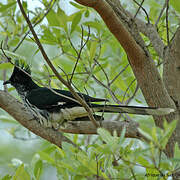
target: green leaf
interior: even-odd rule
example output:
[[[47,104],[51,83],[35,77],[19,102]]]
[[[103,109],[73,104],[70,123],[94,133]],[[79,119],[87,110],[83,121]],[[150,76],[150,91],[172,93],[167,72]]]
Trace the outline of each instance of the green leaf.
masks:
[[[118,179],[119,178],[118,175],[118,170],[117,170],[112,167],[110,167],[107,169],[113,180],[114,179]]]
[[[34,175],[36,178],[36,180],[39,180],[42,173],[43,167],[43,165],[42,160],[38,160],[35,165],[34,170]]]
[[[73,147],[73,145],[66,142],[62,142],[62,148],[66,155],[66,156],[70,157],[74,156],[74,150],[77,148]]]
[[[7,10],[12,7],[16,4],[16,1],[13,2],[6,5],[0,4],[0,11],[1,13]]]
[[[76,145],[78,142],[78,136],[79,138],[78,134],[74,134],[73,139],[73,141]]]
[[[68,17],[62,9],[58,8],[57,17],[59,18],[57,19],[59,23],[59,26],[63,28],[66,33],[68,32],[67,24],[68,18]]]
[[[64,168],[70,171],[70,172],[74,172],[75,174],[76,171],[73,167],[71,163],[66,163],[62,161],[59,161],[56,165],[57,168]]]
[[[157,128],[156,127],[152,127],[151,136],[153,138],[153,142],[156,142],[154,143],[159,144],[158,135],[157,134],[157,130],[156,132]]]
[[[25,57],[20,55],[7,50],[4,50],[4,51],[7,55],[8,56],[9,55],[13,57],[15,57],[19,59],[27,59]]]
[[[18,124],[17,121],[14,120],[11,116],[5,115],[0,115],[0,121],[4,122],[5,123],[9,123]]]
[[[159,176],[160,174],[160,172],[154,168],[155,169],[151,168],[146,168],[146,174],[151,176],[147,176],[148,178],[146,179],[151,180],[158,179],[158,174]],[[156,177],[157,177],[157,178],[153,178]]]
[[[150,150],[153,157],[155,157],[155,153],[156,149],[155,146],[151,140],[150,145]]]
[[[0,65],[0,69],[5,70],[3,69],[8,69],[13,68],[13,65],[10,63],[1,63]]]
[[[82,17],[82,13],[80,12],[76,13],[76,14],[73,19],[72,21],[71,28],[71,34],[73,32],[80,21]]]
[[[52,9],[50,12],[49,10],[49,12],[46,16],[48,22],[50,26],[59,26],[59,23],[57,15]]]
[[[143,130],[139,128],[138,129],[138,130],[142,135],[148,139],[148,140],[153,141],[153,139],[148,133]]]
[[[167,123],[165,120],[163,126],[164,124],[164,128],[163,137],[160,141],[160,143],[163,149],[165,148],[167,143],[168,143],[168,141],[176,127],[177,121],[178,120],[174,120],[170,123]]]
[[[180,2],[177,0],[172,0],[170,1],[170,5],[172,5],[175,10],[179,13],[180,13]]]
[[[119,144],[122,144],[123,143],[125,139],[126,128],[125,126],[122,130],[119,140]]]
[[[112,142],[113,140],[113,138],[109,131],[105,130],[107,129],[102,128],[98,128],[97,133],[101,136],[102,140],[106,142],[107,144]]]
[[[90,61],[92,62],[95,56],[96,51],[98,44],[98,42],[96,41],[92,41],[90,48]]]
[[[19,40],[19,38],[18,37],[14,37],[14,38],[9,40],[8,44],[11,48],[11,46],[16,46],[18,44]],[[18,27],[17,30],[18,31],[19,31]],[[16,32],[15,32],[16,34],[18,33]]]
[[[70,4],[75,7],[79,9],[83,9],[84,7],[78,4],[71,1],[70,0]]]
[[[102,26],[96,22],[92,22],[91,21],[83,23],[84,25],[89,26],[92,28],[95,28],[99,33],[102,29]]]
[[[149,167],[151,165],[148,160],[147,160],[142,156],[138,156],[137,161],[139,164],[145,167],[148,166]]]
[[[86,18],[89,17],[89,12],[88,8],[85,12],[85,16]]]
[[[41,39],[41,42],[52,45],[55,44],[56,44],[57,39],[56,38],[49,28],[44,26],[43,29],[44,27],[43,31],[43,35]]]
[[[41,159],[44,160],[53,165],[55,164],[55,160],[48,154],[44,152],[41,151],[37,153],[39,154]]]
[[[15,180],[31,180],[30,175],[26,172],[24,168],[24,164],[23,164],[19,166],[16,171],[12,179]]]
[[[12,176],[10,175],[6,175],[0,180],[11,180],[12,178]]]
[[[178,143],[176,142],[174,150],[174,158],[179,158],[180,160],[180,149]]]
[[[81,164],[83,166],[89,171],[93,174],[96,173],[97,169],[97,164],[95,160],[93,159],[89,159],[87,155],[88,154],[86,154],[83,152],[79,152],[77,155],[77,159]]]

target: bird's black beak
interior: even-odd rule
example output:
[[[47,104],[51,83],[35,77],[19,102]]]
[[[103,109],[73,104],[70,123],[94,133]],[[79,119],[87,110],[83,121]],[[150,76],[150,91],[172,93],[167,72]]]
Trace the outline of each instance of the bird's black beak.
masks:
[[[10,84],[12,82],[9,80],[5,81],[4,81],[3,85]]]

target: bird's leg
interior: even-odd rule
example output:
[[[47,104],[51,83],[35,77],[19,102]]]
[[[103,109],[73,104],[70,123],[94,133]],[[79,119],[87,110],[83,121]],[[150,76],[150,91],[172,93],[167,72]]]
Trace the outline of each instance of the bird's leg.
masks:
[[[50,113],[45,110],[41,110],[40,112],[39,110],[40,115],[39,120],[40,118],[40,124],[44,125],[46,127],[51,127],[55,129],[56,131],[59,127],[59,124],[57,122],[53,121],[51,114],[52,113]]]
[[[36,120],[42,125],[46,127],[52,127],[51,121],[49,119],[49,115],[47,111],[41,110],[40,110],[34,106],[31,105],[31,107],[29,104],[25,103],[24,104],[27,109],[33,116],[35,120]]]

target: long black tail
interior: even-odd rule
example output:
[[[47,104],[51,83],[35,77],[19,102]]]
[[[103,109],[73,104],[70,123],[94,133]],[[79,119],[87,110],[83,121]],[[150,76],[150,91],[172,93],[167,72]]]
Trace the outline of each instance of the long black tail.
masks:
[[[158,116],[170,114],[170,113],[175,111],[174,109],[170,108],[163,108],[149,107],[145,107],[131,106],[115,105],[103,105],[95,104],[91,104],[91,106],[94,110],[96,112],[102,112],[119,113],[127,113],[131,114],[148,115],[158,115]]]

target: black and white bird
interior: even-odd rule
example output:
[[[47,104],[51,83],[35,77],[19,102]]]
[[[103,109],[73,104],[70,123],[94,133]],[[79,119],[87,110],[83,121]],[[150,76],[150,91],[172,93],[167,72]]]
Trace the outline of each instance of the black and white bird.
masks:
[[[35,115],[40,114],[42,117],[42,121],[39,122],[46,126],[50,126],[54,123],[62,124],[64,121],[75,120],[81,120],[87,117],[87,111],[80,105],[69,91],[56,89],[52,89],[38,86],[31,78],[31,72],[29,66],[24,64],[20,64],[17,60],[12,74],[9,80],[6,81],[2,84],[10,84],[15,87],[16,90],[22,99],[26,107],[28,107]],[[169,108],[143,107],[130,106],[116,105],[97,104],[93,102],[105,102],[107,99],[99,98],[94,98],[82,93],[78,93],[86,102],[92,110],[93,113],[97,112],[120,113],[125,113],[145,115],[166,115],[174,111],[173,109]],[[95,115],[95,118],[100,117]]]

